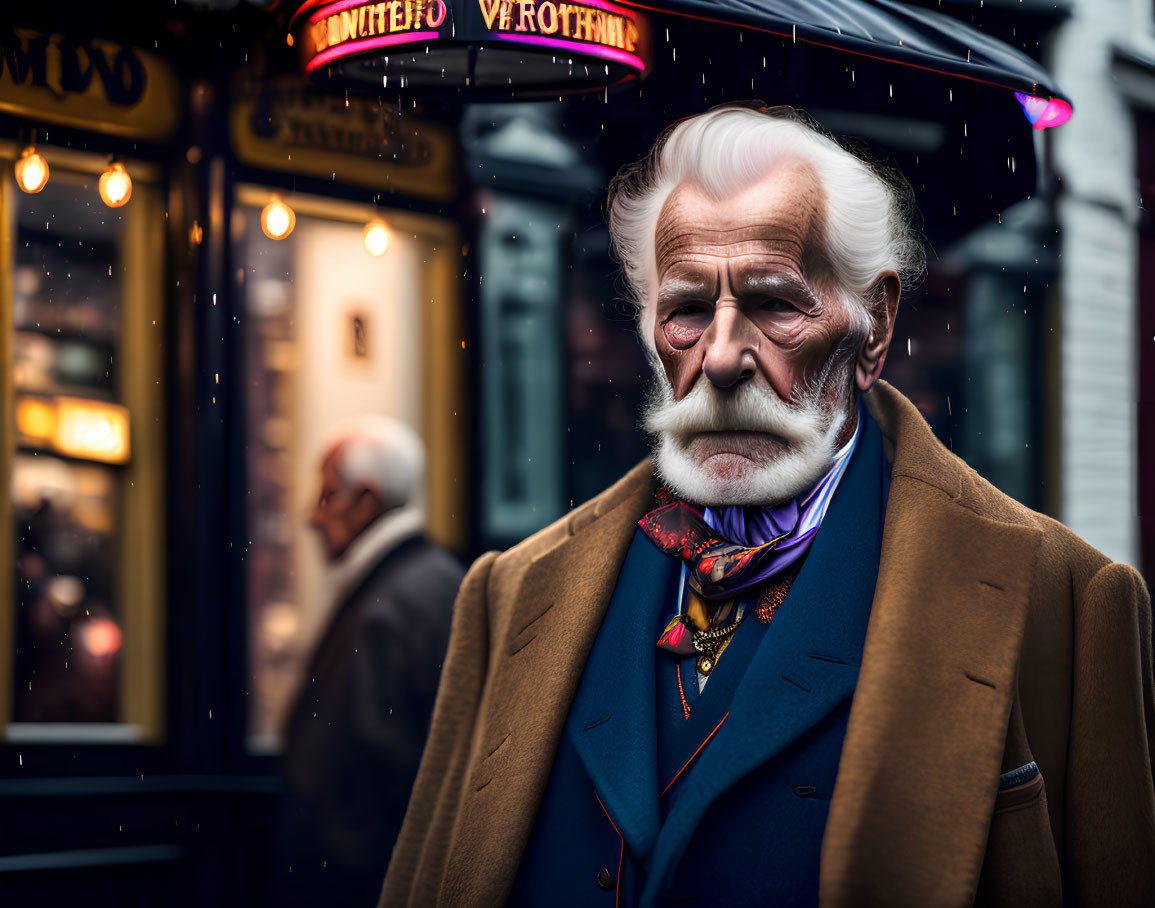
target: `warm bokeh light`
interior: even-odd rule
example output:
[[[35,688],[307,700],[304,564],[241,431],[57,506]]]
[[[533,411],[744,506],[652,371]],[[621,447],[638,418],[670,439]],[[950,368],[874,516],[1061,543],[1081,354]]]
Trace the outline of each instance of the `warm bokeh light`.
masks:
[[[95,617],[81,624],[80,633],[82,644],[93,656],[101,657],[113,655],[121,649],[123,638],[123,634],[118,624],[110,618],[102,617]]]
[[[129,412],[122,406],[98,401],[76,398],[58,397],[56,414],[57,423],[53,446],[60,454],[108,463],[126,463],[130,455]]]
[[[279,196],[273,195],[269,202],[262,211],[260,220],[262,230],[270,239],[281,240],[287,237],[295,227],[295,212]]]
[[[113,162],[105,172],[99,178],[99,193],[105,204],[113,208],[119,208],[126,204],[131,197],[132,189],[132,181],[123,164],[119,162]]]
[[[18,432],[25,437],[41,441],[51,440],[55,435],[57,423],[55,402],[38,398],[26,397],[18,399],[16,405],[16,422]]]
[[[37,152],[33,146],[29,146],[23,150],[20,158],[16,161],[14,169],[17,183],[24,192],[32,194],[37,193],[43,189],[49,179],[49,168],[43,156]]]
[[[374,218],[367,223],[363,232],[363,242],[366,252],[375,257],[383,255],[388,249],[390,240],[388,228],[384,220],[379,218]]]

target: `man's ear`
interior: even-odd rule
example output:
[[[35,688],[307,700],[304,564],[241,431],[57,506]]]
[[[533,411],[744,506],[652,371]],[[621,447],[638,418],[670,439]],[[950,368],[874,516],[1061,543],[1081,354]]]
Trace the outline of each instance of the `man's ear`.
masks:
[[[351,512],[352,522],[357,525],[359,530],[367,526],[379,517],[386,510],[382,496],[376,488],[367,484],[363,484],[356,490]]]
[[[894,271],[882,272],[866,296],[871,304],[873,322],[870,335],[860,348],[857,359],[855,372],[857,386],[862,392],[867,392],[881,373],[891,341],[901,293],[901,281]]]

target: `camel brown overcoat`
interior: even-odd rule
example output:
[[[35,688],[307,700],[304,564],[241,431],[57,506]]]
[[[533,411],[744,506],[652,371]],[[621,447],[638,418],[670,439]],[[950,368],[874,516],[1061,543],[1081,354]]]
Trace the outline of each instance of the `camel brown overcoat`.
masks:
[[[1155,906],[1155,799],[1151,760],[1155,746],[1150,603],[1142,580],[1133,568],[1110,562],[1056,521],[1028,510],[989,485],[940,444],[911,402],[881,381],[865,399],[883,435],[892,474],[875,598],[822,847],[819,895],[821,905],[960,906],[969,904]],[[647,461],[599,496],[513,549],[480,557],[462,585],[427,749],[383,889],[381,905],[501,905],[510,891],[545,788],[570,705],[638,521],[653,502],[652,470]],[[999,792],[999,776],[1034,759],[1042,773],[1030,783]]]

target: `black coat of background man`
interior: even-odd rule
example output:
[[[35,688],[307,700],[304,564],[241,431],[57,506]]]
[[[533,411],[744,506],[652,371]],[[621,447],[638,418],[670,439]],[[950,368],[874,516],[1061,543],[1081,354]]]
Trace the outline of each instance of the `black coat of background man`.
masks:
[[[422,752],[449,633],[453,602],[463,574],[460,564],[424,537],[424,454],[419,440],[406,425],[379,416],[356,419],[329,444],[321,463],[321,490],[310,518],[333,570],[333,613],[313,655],[286,728],[284,758],[285,793],[277,835],[275,874],[279,905],[369,906],[376,900]]]

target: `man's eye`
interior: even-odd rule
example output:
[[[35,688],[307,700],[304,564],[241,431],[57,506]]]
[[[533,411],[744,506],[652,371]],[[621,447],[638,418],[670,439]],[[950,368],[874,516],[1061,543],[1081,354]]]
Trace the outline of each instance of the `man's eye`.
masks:
[[[668,314],[662,323],[663,331],[668,342],[676,349],[684,349],[693,345],[708,327],[713,317],[713,306],[698,302],[689,302],[681,305]]]
[[[796,307],[787,301],[779,298],[769,298],[760,301],[757,305],[757,310],[765,312],[792,312],[797,311]]]
[[[704,317],[708,317],[710,313],[708,307],[702,303],[688,303],[680,306],[676,309],[667,317],[667,321],[676,320],[696,319]]]

